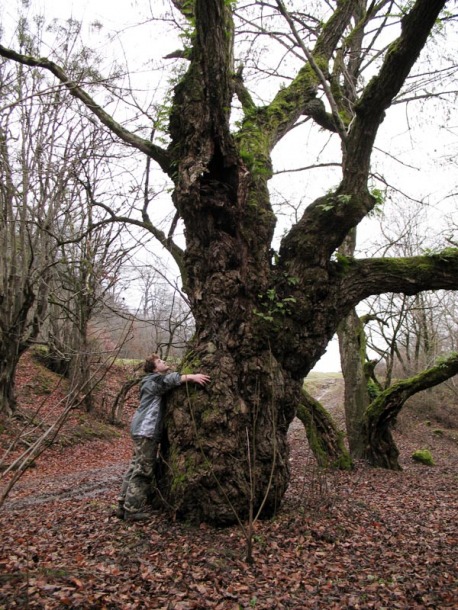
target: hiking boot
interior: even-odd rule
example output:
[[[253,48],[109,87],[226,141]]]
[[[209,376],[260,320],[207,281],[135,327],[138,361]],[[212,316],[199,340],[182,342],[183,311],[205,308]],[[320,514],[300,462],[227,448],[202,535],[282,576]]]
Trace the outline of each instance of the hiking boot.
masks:
[[[129,522],[133,522],[146,521],[151,519],[151,512],[126,512],[125,510],[124,515],[124,520]]]
[[[113,515],[122,520],[126,519],[125,518],[125,511],[122,505],[119,506],[114,510]]]

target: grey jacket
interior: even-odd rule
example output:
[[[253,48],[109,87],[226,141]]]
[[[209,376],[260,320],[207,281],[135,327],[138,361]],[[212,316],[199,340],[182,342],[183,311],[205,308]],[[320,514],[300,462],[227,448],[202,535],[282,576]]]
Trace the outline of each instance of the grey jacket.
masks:
[[[132,419],[131,428],[131,432],[132,436],[138,436],[152,438],[159,441],[161,435],[162,425],[165,409],[165,399],[164,394],[175,387],[179,386],[181,382],[181,375],[178,373],[168,373],[164,375],[159,373],[152,373],[147,375],[142,379],[140,387],[140,404]]]

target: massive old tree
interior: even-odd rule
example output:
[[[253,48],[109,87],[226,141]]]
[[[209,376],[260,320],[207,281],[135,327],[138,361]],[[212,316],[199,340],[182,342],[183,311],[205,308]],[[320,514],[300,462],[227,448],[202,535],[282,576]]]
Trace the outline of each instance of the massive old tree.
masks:
[[[169,118],[169,145],[165,148],[123,127],[87,94],[83,88],[50,59],[29,56],[1,46],[2,57],[48,70],[113,133],[154,160],[173,183],[173,203],[185,229],[186,245],[182,251],[169,236],[152,225],[144,208],[143,221],[173,255],[180,268],[197,326],[188,361],[190,368],[211,374],[212,383],[207,389],[182,389],[174,396],[167,421],[166,467],[160,480],[161,494],[178,516],[226,524],[259,509],[266,515],[277,511],[288,484],[287,429],[302,398],[302,380],[320,358],[342,319],[368,295],[400,291],[411,295],[426,289],[458,289],[458,251],[454,248],[436,255],[397,259],[359,259],[334,255],[349,233],[370,213],[376,202],[368,187],[371,153],[386,112],[406,81],[446,4],[446,0],[418,0],[411,2],[340,0],[310,4],[310,15],[287,9],[281,0],[270,3],[235,3],[224,0],[173,1],[191,26],[190,45],[181,54],[188,67],[174,88]],[[340,138],[343,170],[337,187],[324,186],[322,196],[313,202],[284,236],[277,254],[271,250],[276,220],[269,195],[268,182],[272,175],[271,152],[304,116]],[[264,105],[257,104],[243,80],[243,69],[234,62],[234,13],[245,9],[244,32],[262,34],[267,10],[289,27],[282,43],[303,61],[294,76]],[[368,81],[347,79],[362,69],[363,54],[355,54],[355,39],[364,40],[366,29],[373,33],[364,50],[373,49],[372,76]],[[401,6],[399,23],[377,40],[383,26]],[[235,124],[230,110],[238,99],[239,121]]]

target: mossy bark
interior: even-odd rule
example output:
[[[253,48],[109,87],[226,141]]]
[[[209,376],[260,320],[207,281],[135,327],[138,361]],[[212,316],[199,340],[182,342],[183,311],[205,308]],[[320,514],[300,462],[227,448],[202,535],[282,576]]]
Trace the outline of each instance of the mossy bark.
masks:
[[[365,442],[362,425],[365,412],[370,402],[364,365],[366,358],[366,339],[363,325],[354,307],[345,318],[340,322],[337,333],[339,342],[340,357],[344,384],[344,405],[347,437],[350,454],[355,459],[361,458],[364,452]],[[339,255],[346,260],[354,255],[356,244],[356,229],[352,229],[339,249]]]
[[[319,466],[326,468],[337,468],[347,470],[352,468],[352,462],[344,443],[344,435],[337,428],[332,418],[326,409],[314,398],[303,389],[301,402],[298,406],[296,415],[304,425],[307,435],[309,445],[316,459]]]
[[[204,345],[202,352],[198,349],[203,370],[208,371],[213,379],[208,389],[193,387],[180,388],[170,401],[166,425],[167,437],[166,466],[162,489],[168,505],[176,516],[198,522],[203,520],[221,524],[228,524],[247,517],[251,509],[265,516],[273,515],[280,506],[289,478],[287,431],[293,416],[295,403],[292,390],[294,385],[269,351],[239,361],[237,351],[225,348],[224,337],[220,335],[216,352]]]

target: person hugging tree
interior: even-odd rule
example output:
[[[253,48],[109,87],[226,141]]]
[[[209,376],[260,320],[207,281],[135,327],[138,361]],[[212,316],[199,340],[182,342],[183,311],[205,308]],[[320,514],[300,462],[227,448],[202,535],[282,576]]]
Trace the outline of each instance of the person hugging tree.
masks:
[[[124,476],[120,494],[118,498],[118,509],[114,512],[116,516],[127,521],[142,521],[150,518],[151,512],[148,507],[154,473],[154,464],[158,447],[161,437],[166,404],[165,397],[166,393],[183,383],[192,382],[205,386],[210,380],[209,376],[201,373],[181,375],[177,372],[170,372],[171,367],[156,354],[152,354],[145,360],[144,367],[145,376],[142,380],[140,386],[140,404],[132,419],[131,432],[134,444],[133,456],[128,469]]]

